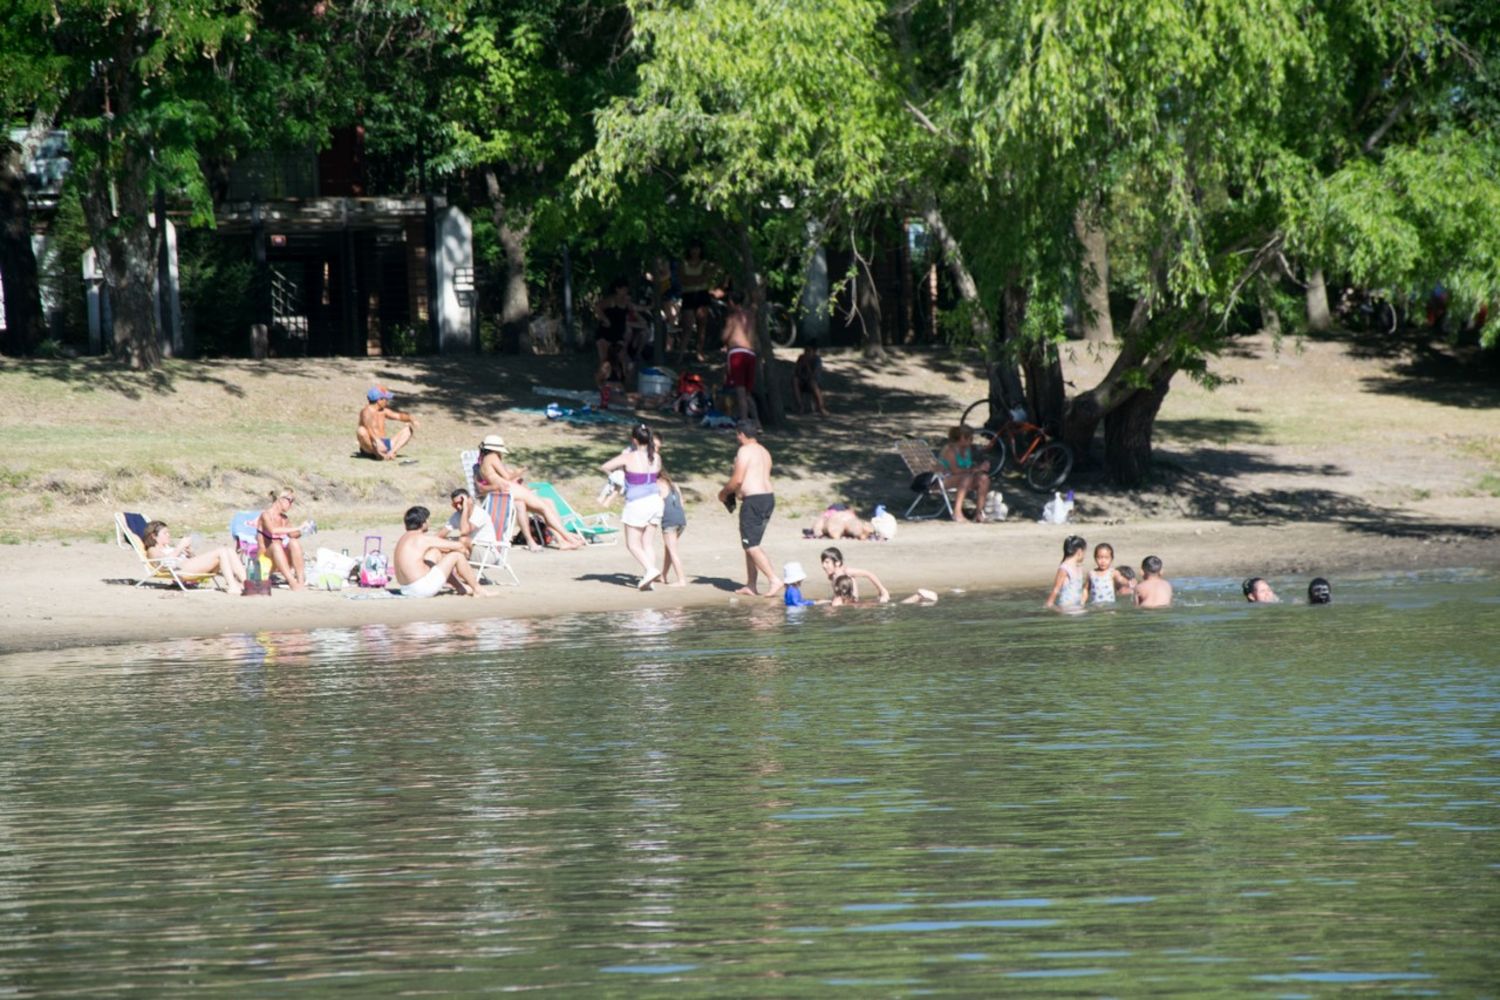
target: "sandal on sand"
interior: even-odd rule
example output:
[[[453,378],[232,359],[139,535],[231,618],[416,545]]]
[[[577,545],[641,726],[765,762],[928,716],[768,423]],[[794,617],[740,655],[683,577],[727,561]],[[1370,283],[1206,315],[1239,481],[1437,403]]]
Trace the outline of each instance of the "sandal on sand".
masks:
[[[645,591],[651,589],[654,582],[659,578],[661,574],[660,570],[652,569],[642,576],[637,586],[638,590]]]

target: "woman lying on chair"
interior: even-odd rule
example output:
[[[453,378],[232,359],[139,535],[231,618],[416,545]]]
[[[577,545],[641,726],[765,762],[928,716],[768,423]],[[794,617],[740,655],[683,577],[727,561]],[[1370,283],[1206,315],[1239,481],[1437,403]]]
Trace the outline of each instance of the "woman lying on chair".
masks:
[[[155,560],[173,559],[175,569],[180,576],[192,576],[216,574],[226,579],[229,593],[237,595],[242,592],[247,573],[237,553],[230,546],[222,546],[201,554],[193,554],[190,539],[174,545],[166,523],[158,520],[149,523],[142,539],[148,558]]]
[[[306,576],[303,551],[299,538],[312,524],[308,521],[297,527],[292,527],[288,514],[296,498],[294,490],[287,488],[271,492],[272,504],[262,512],[256,523],[257,534],[261,545],[270,559],[274,571],[282,575],[291,589],[300,590],[306,588]]]
[[[509,494],[513,502],[520,505],[523,516],[517,519],[529,551],[539,551],[541,547],[533,537],[526,512],[540,515],[557,540],[559,548],[566,550],[579,548],[585,544],[584,538],[567,530],[555,506],[551,501],[541,497],[524,484],[524,468],[508,466],[501,457],[509,452],[502,437],[498,434],[485,436],[480,448],[480,462],[476,471],[475,486],[487,509],[491,509],[498,495]]]

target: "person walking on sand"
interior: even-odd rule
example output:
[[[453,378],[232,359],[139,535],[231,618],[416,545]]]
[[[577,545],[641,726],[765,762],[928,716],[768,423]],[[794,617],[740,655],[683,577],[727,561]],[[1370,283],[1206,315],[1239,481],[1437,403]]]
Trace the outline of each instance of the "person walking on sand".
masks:
[[[477,577],[468,561],[469,545],[466,541],[438,538],[428,533],[429,510],[422,506],[413,506],[404,513],[405,532],[398,540],[393,552],[392,564],[402,597],[435,597],[445,584],[451,585],[459,594],[475,597],[487,595],[481,590]]]
[[[736,427],[737,450],[730,478],[717,497],[732,513],[739,502],[739,529],[746,560],[747,584],[734,592],[739,595],[774,597],[781,589],[784,583],[774,572],[771,562],[761,545],[764,534],[774,510],[775,503],[771,480],[772,459],[770,453],[758,440],[759,428],[753,421],[741,420]],[[763,574],[771,584],[763,596],[757,589],[758,574]]]
[[[630,437],[631,445],[625,451],[601,465],[601,470],[607,475],[618,469],[625,472],[625,505],[620,517],[625,530],[626,548],[641,566],[642,574],[637,584],[639,590],[650,590],[661,574],[654,557],[654,540],[650,538],[650,529],[662,523],[664,504],[658,481],[661,470],[661,459],[656,450],[654,437],[647,424],[639,423],[632,431]]]
[[[395,411],[388,406],[394,394],[382,386],[376,385],[367,391],[367,403],[360,411],[357,432],[357,440],[361,453],[380,460],[395,460],[400,450],[412,437],[418,426],[416,419],[409,414]],[[393,437],[387,437],[386,419],[392,419],[407,424]]]
[[[675,587],[686,586],[687,579],[679,548],[681,536],[688,524],[681,490],[663,467],[659,475],[658,485],[663,501],[663,514],[661,524],[661,533],[663,541],[663,555],[661,580],[665,585]],[[662,451],[662,437],[655,434],[654,440],[658,456]],[[675,570],[677,578],[675,582],[670,579]]]
[[[730,293],[730,309],[725,321],[722,336],[726,354],[726,387],[734,393],[736,404],[736,419],[742,422],[757,417],[753,395],[756,382],[757,357],[753,347],[754,313],[745,308],[745,297],[743,292],[737,290]]]
[[[1163,566],[1161,559],[1152,555],[1145,558],[1141,563],[1142,577],[1136,586],[1135,602],[1138,607],[1145,608],[1169,607],[1173,598],[1173,588],[1170,582],[1161,575]]]

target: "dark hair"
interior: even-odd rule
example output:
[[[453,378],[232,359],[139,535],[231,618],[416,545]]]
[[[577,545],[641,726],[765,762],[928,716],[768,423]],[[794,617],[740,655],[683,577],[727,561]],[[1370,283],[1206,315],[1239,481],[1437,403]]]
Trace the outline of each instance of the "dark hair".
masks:
[[[654,462],[656,454],[654,437],[650,427],[641,421],[632,429],[631,439],[636,445],[645,445],[648,455],[648,461]]]
[[[729,301],[735,306],[743,306],[746,301],[746,295],[742,290],[734,289],[728,293]]]
[[[160,530],[166,527],[166,522],[155,520],[148,523],[142,537],[142,541],[146,549],[152,548],[156,543]]]
[[[694,238],[687,245],[687,249],[690,253],[693,249],[697,249],[700,253],[700,256],[704,251],[704,244],[700,239]]]
[[[735,426],[736,431],[748,438],[754,439],[758,437],[759,431],[759,425],[753,420],[747,418],[738,421]]]
[[[1109,543],[1100,543],[1095,546],[1093,551],[1096,558],[1101,551],[1108,551],[1113,558],[1114,553],[1113,546]]]
[[[1244,580],[1242,584],[1242,592],[1246,599],[1252,601],[1254,600],[1253,595],[1257,583],[1261,583],[1265,582],[1261,577],[1251,577]]]
[[[833,579],[832,585],[834,595],[843,598],[854,598],[854,581],[848,574],[840,574]]]
[[[458,498],[462,496],[465,497],[470,496],[470,491],[464,487],[459,487],[454,489],[450,493],[450,501]]]
[[[612,281],[609,288],[612,293],[624,287],[628,293],[630,286],[630,280],[623,276],[619,276]]]
[[[1071,535],[1066,537],[1063,543],[1063,554],[1065,559],[1071,557],[1075,554],[1083,551],[1087,549],[1087,545],[1086,541],[1083,537],[1075,535]]]
[[[428,523],[431,514],[427,507],[419,506],[413,506],[406,511],[404,517],[404,523],[407,530],[418,530]]]
[[[820,561],[831,559],[841,566],[844,562],[844,558],[840,549],[836,547],[829,547],[824,549],[820,555]]]
[[[1117,568],[1117,572],[1123,577],[1128,580],[1133,581],[1136,579],[1136,573],[1133,567],[1127,565]]]
[[[1308,600],[1310,604],[1330,604],[1332,599],[1330,582],[1323,578],[1319,577],[1313,579],[1308,586]]]
[[[1147,574],[1160,574],[1163,565],[1161,559],[1154,554],[1143,559],[1141,566],[1142,571]]]
[[[966,431],[972,436],[972,431],[963,425],[956,425],[950,427],[947,433],[947,437],[949,441],[955,443],[962,439]]]

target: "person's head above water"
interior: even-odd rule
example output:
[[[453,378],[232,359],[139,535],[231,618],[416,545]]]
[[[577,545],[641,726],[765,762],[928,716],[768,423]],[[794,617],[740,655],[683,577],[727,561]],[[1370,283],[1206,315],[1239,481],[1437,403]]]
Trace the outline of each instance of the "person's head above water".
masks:
[[[1110,568],[1113,562],[1114,556],[1114,551],[1112,547],[1109,543],[1099,543],[1094,548],[1093,553],[1096,563],[1100,570],[1105,570]]]
[[[1325,578],[1318,577],[1312,580],[1308,587],[1308,598],[1309,604],[1330,604],[1332,600],[1331,585]]]
[[[840,549],[836,547],[829,547],[824,549],[820,555],[820,562],[825,572],[831,577],[835,576],[835,571],[841,569],[844,563],[844,558]]]
[[[853,579],[845,573],[834,578],[833,583],[833,592],[835,597],[847,600],[853,599],[854,595],[854,586]]]
[[[1161,573],[1163,566],[1162,560],[1156,556],[1152,555],[1143,559],[1141,566],[1143,574],[1147,576],[1155,576]]]
[[[1063,542],[1063,554],[1065,561],[1087,550],[1087,542],[1083,537],[1075,535],[1070,535],[1065,538]]]
[[[1252,577],[1246,579],[1242,584],[1242,591],[1247,601],[1253,603],[1275,603],[1279,600],[1267,581],[1259,577]]]

